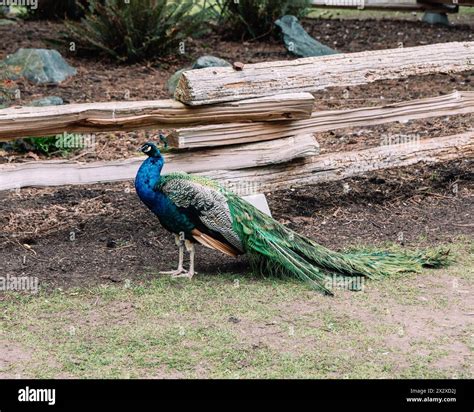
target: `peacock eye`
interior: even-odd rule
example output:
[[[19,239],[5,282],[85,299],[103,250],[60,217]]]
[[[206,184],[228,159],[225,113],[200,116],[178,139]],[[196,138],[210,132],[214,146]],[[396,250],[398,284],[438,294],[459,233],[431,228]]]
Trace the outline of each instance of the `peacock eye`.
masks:
[[[144,150],[145,153],[146,151],[146,153],[150,151],[151,150],[151,146],[147,146]]]

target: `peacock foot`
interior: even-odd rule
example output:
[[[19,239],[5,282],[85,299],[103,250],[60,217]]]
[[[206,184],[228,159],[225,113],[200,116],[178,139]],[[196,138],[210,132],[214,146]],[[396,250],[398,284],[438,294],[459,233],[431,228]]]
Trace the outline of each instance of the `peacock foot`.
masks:
[[[180,274],[184,272],[187,272],[182,268],[178,268],[178,269],[170,271],[160,271],[159,274],[162,275],[172,275],[170,276],[175,277]]]
[[[173,278],[187,278],[192,279],[192,277],[198,272],[194,272],[188,271],[190,272],[185,272],[172,275],[170,276]]]

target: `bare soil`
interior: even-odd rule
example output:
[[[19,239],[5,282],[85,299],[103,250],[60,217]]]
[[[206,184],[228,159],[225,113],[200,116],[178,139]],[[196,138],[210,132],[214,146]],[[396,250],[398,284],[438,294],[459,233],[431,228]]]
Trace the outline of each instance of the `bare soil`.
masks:
[[[162,228],[157,220],[138,200],[131,183],[122,183],[58,188],[32,189],[0,193],[0,272],[16,276],[24,275],[39,276],[40,284],[64,287],[97,284],[156,276],[157,271],[171,269],[176,264],[177,254],[172,236]],[[414,167],[376,172],[339,182],[328,183],[302,189],[293,189],[267,194],[274,217],[291,228],[327,246],[338,249],[359,244],[381,245],[385,242],[398,242],[408,247],[415,247],[448,244],[462,236],[472,237],[474,230],[473,224],[474,202],[473,159],[434,165],[419,165]],[[246,257],[231,259],[199,247],[196,270],[206,276],[216,273],[250,273]]]

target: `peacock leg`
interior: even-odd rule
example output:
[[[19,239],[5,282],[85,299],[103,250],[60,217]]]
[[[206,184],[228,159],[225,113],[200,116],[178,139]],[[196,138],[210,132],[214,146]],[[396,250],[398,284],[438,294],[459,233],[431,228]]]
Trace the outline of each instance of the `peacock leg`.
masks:
[[[176,270],[159,272],[160,275],[168,275],[175,276],[185,272],[184,267],[183,269],[184,253],[184,242],[179,235],[175,235],[175,242],[178,247],[179,253],[179,258],[178,267]]]
[[[194,243],[191,242],[187,240],[185,240],[185,245],[186,249],[190,254],[190,262],[189,271],[178,274],[172,275],[172,277],[177,278],[185,277],[191,279],[197,272],[194,271],[194,266],[195,250]]]

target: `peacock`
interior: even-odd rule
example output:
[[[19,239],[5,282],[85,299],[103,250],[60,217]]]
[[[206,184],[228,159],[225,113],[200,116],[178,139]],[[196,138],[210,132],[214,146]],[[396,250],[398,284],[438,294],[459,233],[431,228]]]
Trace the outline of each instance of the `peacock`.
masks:
[[[449,250],[440,249],[424,252],[413,252],[409,253],[361,250],[343,253],[330,250],[312,240],[293,231],[281,224],[214,180],[182,172],[176,172],[162,175],[161,172],[165,161],[158,147],[153,142],[147,142],[139,150],[148,156],[138,170],[135,181],[136,192],[141,200],[158,218],[163,227],[174,234],[179,256],[177,270],[159,273],[179,277],[192,278],[195,274],[195,245],[200,244],[232,257],[247,254],[254,269],[265,275],[275,275],[293,277],[306,282],[323,293],[332,295],[332,288],[328,279],[335,276],[341,276],[346,278],[361,277],[376,279],[403,272],[419,272],[422,267],[442,267],[448,263]],[[184,270],[184,248],[190,254],[189,270]]]

